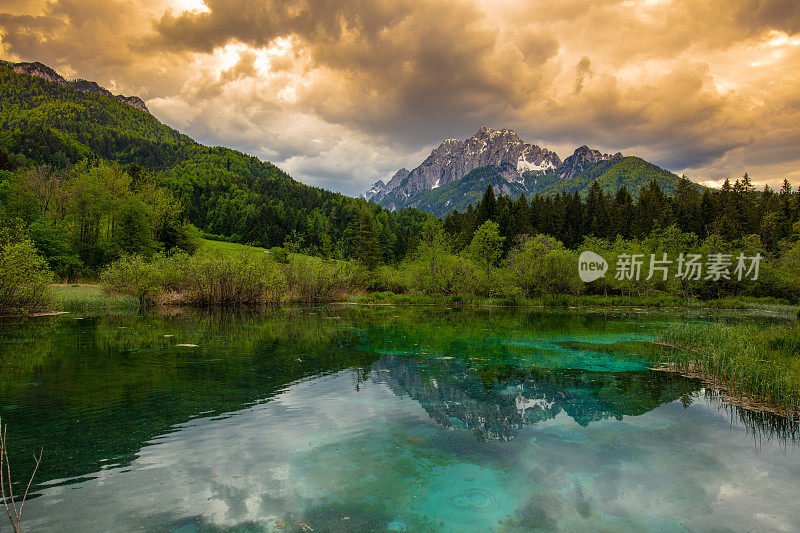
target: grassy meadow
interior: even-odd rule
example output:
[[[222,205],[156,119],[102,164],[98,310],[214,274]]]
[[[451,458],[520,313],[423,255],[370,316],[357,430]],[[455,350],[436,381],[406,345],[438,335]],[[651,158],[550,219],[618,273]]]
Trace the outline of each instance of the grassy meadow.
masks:
[[[255,256],[264,256],[267,250],[265,248],[257,247],[239,243],[207,239],[204,238],[199,241],[198,253],[218,253],[227,254],[242,253]]]

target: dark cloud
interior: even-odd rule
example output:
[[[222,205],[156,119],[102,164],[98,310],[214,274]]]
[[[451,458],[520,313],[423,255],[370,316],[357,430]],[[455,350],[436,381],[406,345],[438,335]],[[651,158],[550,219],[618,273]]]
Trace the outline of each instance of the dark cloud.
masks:
[[[594,74],[591,69],[591,62],[588,57],[584,56],[578,63],[576,66],[576,70],[575,93],[579,94],[583,88],[584,80],[587,76],[590,77]]]
[[[380,0],[343,2],[331,0],[265,0],[256,2],[249,0],[205,0],[208,12],[197,13],[187,12],[176,14],[171,11],[165,13],[154,26],[160,38],[155,41],[168,46],[209,53],[218,47],[235,40],[256,47],[267,45],[276,37],[295,35],[318,42],[338,42],[348,31],[354,31],[368,40],[374,40],[378,38],[382,29],[394,25],[414,10],[414,3],[408,0]]]
[[[234,146],[278,163],[302,180],[353,193],[373,178],[389,176],[397,166],[414,166],[443,138],[470,136],[479,124],[515,128],[527,139],[559,148],[583,144],[640,154],[674,169],[691,168],[698,179],[745,165],[754,172],[774,173],[798,159],[796,127],[800,114],[800,3],[788,0],[666,0],[656,1],[530,0],[207,0],[192,11],[188,0],[51,0],[8,0],[0,13],[0,52],[12,59],[41,60],[66,74],[91,78],[120,92],[141,94],[158,117],[207,143]]]
[[[796,0],[747,0],[739,9],[737,15],[737,21],[744,26],[754,26],[759,29],[776,29],[791,33],[800,32],[800,3]]]

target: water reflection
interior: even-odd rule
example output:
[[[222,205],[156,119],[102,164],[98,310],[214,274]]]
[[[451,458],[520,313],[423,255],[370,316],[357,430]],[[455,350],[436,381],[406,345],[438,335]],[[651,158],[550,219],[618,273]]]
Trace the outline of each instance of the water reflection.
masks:
[[[565,369],[521,369],[508,365],[476,367],[466,360],[424,361],[390,355],[376,363],[375,381],[386,383],[397,395],[406,395],[417,401],[437,423],[446,428],[467,428],[482,440],[494,439],[503,441],[511,439],[525,426],[552,419],[563,412],[580,425],[609,418],[622,420],[623,416],[639,416],[665,403],[680,399],[690,404],[692,395],[702,387],[697,381],[657,372],[618,373]],[[486,383],[489,372],[491,381]]]
[[[746,529],[800,525],[796,512],[773,494],[799,485],[798,451],[785,443],[797,437],[797,422],[730,408],[717,402],[697,381],[647,370],[648,338],[666,319],[486,311],[321,308],[281,310],[266,314],[192,313],[175,316],[60,317],[48,320],[6,323],[0,333],[0,402],[17,459],[45,446],[45,461],[37,477],[38,498],[25,505],[33,526],[46,529],[214,531],[303,530],[304,524],[316,530],[480,530],[550,528],[580,529],[709,528],[715,515]],[[767,517],[758,518],[739,509],[746,500]],[[17,479],[25,477],[24,461],[16,459]]]

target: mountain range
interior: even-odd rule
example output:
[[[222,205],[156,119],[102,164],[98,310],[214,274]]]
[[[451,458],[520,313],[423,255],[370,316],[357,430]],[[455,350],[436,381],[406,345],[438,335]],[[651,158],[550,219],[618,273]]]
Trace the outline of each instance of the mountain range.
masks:
[[[496,195],[521,196],[549,195],[577,192],[583,197],[595,181],[608,193],[614,194],[623,185],[635,196],[655,178],[665,192],[671,192],[680,180],[678,176],[638,157],[603,153],[584,145],[576,149],[573,154],[562,160],[554,151],[524,142],[515,131],[507,129],[498,130],[483,126],[471,137],[463,141],[452,139],[445,140],[417,167],[410,171],[404,168],[397,171],[387,183],[380,180],[364,192],[363,197],[391,210],[414,207],[441,217],[445,216],[454,210],[463,211],[479,200],[488,186],[492,186]]]
[[[311,234],[307,219],[317,207],[331,224],[345,226],[340,211],[347,204],[348,218],[355,216],[359,200],[300,184],[273,165],[224,147],[207,147],[161,123],[150,114],[144,102],[136,96],[116,95],[94,82],[80,79],[69,81],[48,66],[38,62],[13,63],[0,60],[0,124],[0,148],[20,159],[23,165],[46,164],[61,167],[88,159],[102,158],[128,165],[135,163],[159,175],[182,199],[191,222],[207,231],[265,245],[281,244],[287,233]],[[413,170],[401,169],[386,183],[378,181],[363,196],[392,212],[411,207],[442,217],[455,210],[463,211],[477,203],[489,184],[497,193],[514,197],[578,192],[583,195],[595,180],[609,194],[624,185],[634,196],[654,178],[665,192],[671,192],[679,180],[676,175],[638,157],[605,154],[584,145],[563,160],[554,151],[525,142],[513,130],[482,127],[466,141],[447,139]],[[333,231],[333,241],[348,238]]]

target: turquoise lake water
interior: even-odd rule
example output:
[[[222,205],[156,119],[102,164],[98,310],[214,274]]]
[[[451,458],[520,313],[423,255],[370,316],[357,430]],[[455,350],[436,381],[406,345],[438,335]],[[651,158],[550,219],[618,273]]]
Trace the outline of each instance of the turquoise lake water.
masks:
[[[707,318],[655,314],[549,313],[488,309],[326,307],[287,309],[265,313],[184,312],[176,315],[65,316],[0,322],[0,415],[7,428],[17,493],[31,470],[30,454],[43,447],[44,458],[23,513],[25,531],[770,531],[800,531],[800,452],[793,438],[797,430],[783,419],[725,406],[697,381],[649,370],[653,334],[675,322]]]

